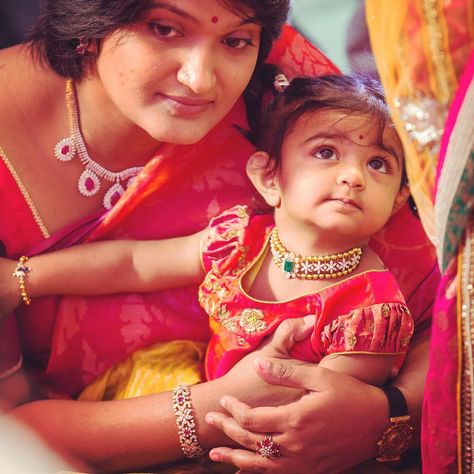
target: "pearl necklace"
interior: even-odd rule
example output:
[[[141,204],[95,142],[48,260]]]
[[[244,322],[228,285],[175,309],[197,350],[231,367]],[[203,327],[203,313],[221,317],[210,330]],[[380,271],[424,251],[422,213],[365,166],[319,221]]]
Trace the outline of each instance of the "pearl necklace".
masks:
[[[277,227],[274,227],[270,234],[270,246],[272,257],[274,262],[285,274],[287,278],[295,278],[309,280],[337,278],[348,274],[354,271],[359,264],[362,256],[362,248],[356,247],[346,252],[331,255],[303,257],[287,250],[279,240]]]
[[[89,155],[80,130],[79,119],[79,114],[74,84],[70,78],[66,83],[66,104],[67,108],[70,132],[70,136],[62,139],[55,145],[54,154],[57,159],[62,162],[69,162],[77,154],[85,169],[80,176],[78,182],[78,188],[80,193],[87,197],[94,196],[100,190],[101,184],[101,179],[113,183],[104,195],[103,204],[106,209],[110,210],[124,193],[126,188],[128,188],[135,178],[141,171],[144,167],[131,167],[119,172],[115,172],[108,170],[92,159]]]

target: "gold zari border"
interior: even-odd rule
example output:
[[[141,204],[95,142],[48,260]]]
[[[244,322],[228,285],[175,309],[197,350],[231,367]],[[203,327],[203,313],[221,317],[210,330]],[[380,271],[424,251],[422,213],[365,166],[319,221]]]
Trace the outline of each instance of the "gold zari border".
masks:
[[[459,339],[461,360],[460,367],[460,411],[459,415],[460,431],[460,449],[459,456],[461,472],[474,474],[474,467],[472,455],[474,436],[473,430],[474,410],[473,398],[474,380],[474,303],[473,299],[474,293],[474,249],[473,220],[471,219],[466,232],[466,244],[462,256],[460,279],[460,294],[461,298],[460,313],[460,324]]]
[[[429,48],[431,52],[431,63],[436,84],[438,98],[442,104],[449,104],[456,86],[457,82],[453,66],[449,58],[448,39],[448,35],[447,26],[442,13],[442,3],[438,0],[423,0],[422,5],[423,14],[427,28]]]
[[[50,234],[44,223],[29,194],[26,188],[23,184],[12,164],[9,160],[6,154],[0,146],[0,155],[7,168],[13,177],[29,208],[35,221],[39,228],[43,237],[46,239],[50,237]]]

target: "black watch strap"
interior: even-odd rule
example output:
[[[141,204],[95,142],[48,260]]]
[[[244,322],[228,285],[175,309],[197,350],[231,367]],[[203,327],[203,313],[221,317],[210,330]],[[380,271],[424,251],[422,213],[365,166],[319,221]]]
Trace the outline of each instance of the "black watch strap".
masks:
[[[408,416],[409,414],[407,404],[404,396],[400,389],[395,386],[380,387],[387,397],[389,405],[389,417],[392,418],[404,416]]]
[[[410,424],[410,417],[406,401],[400,389],[394,386],[381,387],[388,400],[389,406],[389,414],[390,422],[383,433],[381,438],[377,443],[379,455],[376,460],[382,462],[399,462],[401,456],[409,447],[413,433],[413,428]]]

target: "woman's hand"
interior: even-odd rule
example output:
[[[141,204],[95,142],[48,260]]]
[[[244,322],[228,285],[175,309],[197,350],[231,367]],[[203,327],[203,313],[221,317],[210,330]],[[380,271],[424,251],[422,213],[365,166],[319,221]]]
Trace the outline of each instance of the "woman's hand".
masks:
[[[0,257],[0,323],[6,315],[12,312],[15,308],[19,306],[21,302],[19,287],[19,282],[12,274],[15,270],[17,262],[6,258]]]
[[[276,384],[268,383],[256,373],[255,368],[256,360],[263,358],[276,358],[289,359],[288,353],[295,343],[308,337],[313,329],[315,320],[314,316],[308,316],[304,318],[285,320],[271,338],[258,349],[247,355],[232,368],[228,373],[218,380],[222,383],[221,393],[233,396],[251,406],[276,406],[286,404],[300,399],[305,392],[300,388],[288,386],[284,388]],[[305,362],[292,361],[296,364],[305,364]]]
[[[281,360],[294,339],[291,325],[281,326],[275,334],[273,342],[261,350],[276,353],[277,359],[259,355],[254,364],[256,371],[265,382],[275,385],[303,389],[306,394],[297,401],[275,407],[261,406],[253,408],[233,397],[223,397],[221,403],[230,415],[212,412],[207,415],[205,420],[247,449],[217,448],[210,451],[210,459],[235,465],[241,469],[240,473],[261,472],[284,473],[328,473],[339,472],[365,460],[376,456],[376,444],[388,422],[388,406],[385,395],[380,389],[363,383],[352,377],[323,368]],[[279,444],[282,457],[267,459],[256,453],[257,443],[264,438],[265,433],[271,433],[273,441]],[[277,342],[280,347],[271,347]]]

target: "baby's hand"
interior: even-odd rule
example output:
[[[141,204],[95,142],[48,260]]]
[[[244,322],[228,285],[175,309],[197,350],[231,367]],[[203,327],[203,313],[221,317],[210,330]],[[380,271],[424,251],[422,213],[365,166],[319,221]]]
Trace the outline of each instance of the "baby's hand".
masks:
[[[11,260],[6,258],[0,257],[0,325],[5,316],[9,314],[20,305],[21,301],[19,281],[13,274],[17,265],[17,261]]]

